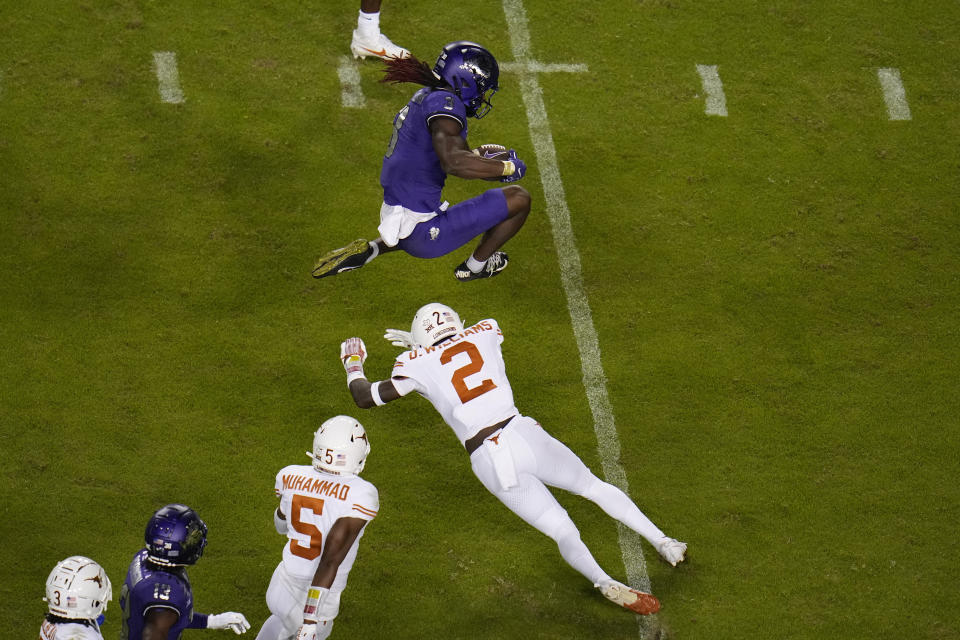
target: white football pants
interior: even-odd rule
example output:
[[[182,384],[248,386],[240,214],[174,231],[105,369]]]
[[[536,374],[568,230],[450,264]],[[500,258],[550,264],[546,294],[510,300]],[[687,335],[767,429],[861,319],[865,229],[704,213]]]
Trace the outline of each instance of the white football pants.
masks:
[[[306,602],[307,592],[313,577],[301,578],[288,573],[282,561],[274,571],[266,595],[266,602],[272,615],[265,621],[255,640],[289,640],[295,637],[303,621],[303,612]],[[317,623],[316,640],[325,640],[332,632],[333,620]],[[329,597],[339,600],[340,594],[331,593]]]
[[[610,581],[611,577],[601,569],[584,543],[573,521],[545,485],[560,488],[591,500],[610,516],[621,522],[654,544],[664,537],[664,533],[649,520],[623,491],[595,476],[569,448],[546,432],[534,419],[518,415],[506,427],[486,440],[471,456],[472,470],[484,486],[511,510],[526,522],[557,542],[561,554],[567,563],[596,585]]]

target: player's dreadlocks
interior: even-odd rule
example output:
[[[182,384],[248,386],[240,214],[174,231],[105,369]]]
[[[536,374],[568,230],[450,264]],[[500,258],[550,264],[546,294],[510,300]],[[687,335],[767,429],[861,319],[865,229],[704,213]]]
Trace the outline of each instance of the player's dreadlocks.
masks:
[[[414,83],[429,87],[438,88],[446,87],[447,83],[442,79],[436,76],[428,64],[411,55],[404,58],[385,58],[386,67],[381,82],[388,83]]]

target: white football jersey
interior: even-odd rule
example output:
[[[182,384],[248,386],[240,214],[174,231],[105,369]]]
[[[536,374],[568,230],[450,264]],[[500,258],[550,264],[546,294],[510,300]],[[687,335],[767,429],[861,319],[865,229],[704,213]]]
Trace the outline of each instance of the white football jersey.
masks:
[[[378,491],[374,485],[356,475],[338,475],[319,471],[308,465],[291,465],[282,469],[276,476],[275,492],[280,499],[280,508],[287,518],[288,528],[287,533],[288,541],[283,550],[283,562],[286,570],[294,577],[312,578],[320,561],[324,540],[338,519],[348,517],[372,520],[377,514],[379,503]],[[365,531],[361,531],[341,565],[331,591],[340,591],[345,588],[347,576],[355,560],[359,543]]]
[[[44,620],[41,627],[40,634],[40,640],[104,640],[102,635],[96,627],[75,623],[54,623]]]
[[[395,362],[392,372],[393,385],[402,396],[415,390],[429,400],[463,443],[482,429],[518,414],[506,372],[501,350],[503,339],[502,333],[496,321],[488,318],[472,326],[434,347],[420,348],[402,353]]]

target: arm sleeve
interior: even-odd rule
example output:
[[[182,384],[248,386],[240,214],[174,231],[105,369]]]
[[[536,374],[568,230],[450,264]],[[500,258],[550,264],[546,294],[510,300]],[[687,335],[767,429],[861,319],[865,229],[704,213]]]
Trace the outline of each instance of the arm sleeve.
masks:
[[[355,495],[349,517],[353,517],[363,519],[369,521],[375,518],[379,509],[379,501],[378,490],[370,483],[364,485],[362,490]]]
[[[435,117],[449,117],[458,121],[463,131],[467,130],[467,123],[466,108],[462,101],[454,94],[448,91],[431,91],[424,99],[422,106],[426,126],[429,128],[430,121]]]
[[[498,324],[497,321],[491,318],[491,319],[486,320],[491,323],[497,335],[498,344],[502,344],[504,340],[503,334],[501,329]]]
[[[194,613],[192,618],[187,628],[198,629],[206,629],[208,622],[208,614]]]
[[[404,396],[414,391],[419,391],[419,384],[414,379],[406,377],[395,377],[390,379],[397,392],[400,396]]]
[[[284,477],[292,473],[289,466],[285,467],[278,472],[275,479],[275,494],[278,499],[282,498],[282,494],[284,487]]]
[[[403,355],[395,361],[391,375],[391,380],[396,390],[401,397],[406,395],[414,391],[423,392],[422,386],[416,381],[411,360],[405,363]]]

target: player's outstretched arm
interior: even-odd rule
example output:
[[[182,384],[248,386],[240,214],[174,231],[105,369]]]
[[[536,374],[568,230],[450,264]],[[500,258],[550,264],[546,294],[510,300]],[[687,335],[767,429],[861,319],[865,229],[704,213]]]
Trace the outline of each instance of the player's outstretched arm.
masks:
[[[347,374],[348,387],[354,400],[358,407],[366,409],[385,404],[401,397],[392,382],[387,380],[372,383],[367,380],[362,367],[367,355],[366,347],[360,338],[355,337],[348,339],[341,344],[341,351],[340,358]]]

